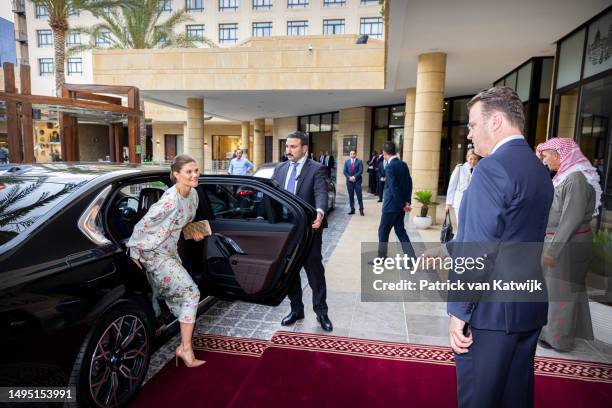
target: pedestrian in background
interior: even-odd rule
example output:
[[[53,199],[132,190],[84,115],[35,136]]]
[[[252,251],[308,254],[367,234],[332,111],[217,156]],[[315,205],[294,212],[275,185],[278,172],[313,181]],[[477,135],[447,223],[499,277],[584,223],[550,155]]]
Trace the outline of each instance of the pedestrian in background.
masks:
[[[457,224],[459,223],[459,210],[463,194],[471,182],[473,172],[480,158],[481,157],[475,154],[473,149],[469,149],[466,155],[466,162],[462,164],[458,164],[453,171],[450,180],[446,196],[446,212],[449,213],[452,207],[456,216]]]
[[[349,215],[355,214],[355,194],[356,194],[359,207],[360,215],[364,217],[364,209],[362,195],[362,182],[363,164],[361,160],[357,158],[356,151],[352,150],[350,153],[350,159],[345,161],[343,172],[346,178],[346,183],[349,197],[350,209]]]
[[[550,170],[557,171],[552,181],[554,186],[554,197],[548,219],[543,257],[544,275],[550,298],[547,324],[542,330],[539,343],[545,348],[553,348],[559,351],[568,351],[574,348],[575,338],[594,339],[586,283],[586,277],[591,256],[593,237],[591,226],[591,219],[598,214],[598,209],[601,204],[602,191],[597,171],[583,154],[576,142],[567,138],[553,138],[537,146],[536,151]]]
[[[241,149],[237,149],[235,152],[236,157],[231,160],[229,166],[228,173],[232,175],[247,175],[254,167],[252,163],[247,159],[243,157],[243,153]]]

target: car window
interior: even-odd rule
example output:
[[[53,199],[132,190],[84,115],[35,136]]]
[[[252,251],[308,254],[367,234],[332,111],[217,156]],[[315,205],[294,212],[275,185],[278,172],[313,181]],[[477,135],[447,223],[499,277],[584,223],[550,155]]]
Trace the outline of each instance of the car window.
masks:
[[[243,186],[236,184],[217,184],[215,185],[204,185],[204,191],[212,209],[213,213],[215,219],[222,219],[241,220],[268,223],[291,222],[292,217],[291,213],[284,209],[282,204],[268,194],[256,188],[248,186]]]
[[[112,236],[117,240],[121,242],[127,239],[131,236],[134,227],[139,220],[145,215],[148,210],[163,194],[169,188],[163,181],[146,181],[148,182],[134,183],[122,186],[114,197],[112,203],[109,207],[107,214],[107,225]]]
[[[32,224],[64,198],[85,182],[63,183],[55,181],[47,181],[47,177],[20,177],[2,176],[0,180],[0,245],[4,245],[19,235],[27,231]]]
[[[274,167],[265,167],[258,169],[254,174],[254,176],[259,177],[270,179],[272,176],[274,172]]]

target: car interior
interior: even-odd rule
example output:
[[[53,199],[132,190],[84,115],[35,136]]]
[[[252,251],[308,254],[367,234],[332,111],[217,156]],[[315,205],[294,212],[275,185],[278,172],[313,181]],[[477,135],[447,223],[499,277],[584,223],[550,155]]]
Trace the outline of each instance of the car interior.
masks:
[[[202,184],[196,188],[199,198],[199,206],[194,220],[208,220],[213,234],[200,242],[180,238],[178,248],[184,266],[204,293],[214,294],[214,287],[222,287],[226,290],[246,297],[255,296],[274,286],[287,266],[288,252],[300,242],[300,236],[291,233],[296,230],[294,211],[286,207],[276,198],[256,187],[229,182],[225,184]],[[116,189],[105,212],[107,230],[114,240],[124,248],[136,224],[160,198],[169,185],[169,180],[147,180],[125,184]]]

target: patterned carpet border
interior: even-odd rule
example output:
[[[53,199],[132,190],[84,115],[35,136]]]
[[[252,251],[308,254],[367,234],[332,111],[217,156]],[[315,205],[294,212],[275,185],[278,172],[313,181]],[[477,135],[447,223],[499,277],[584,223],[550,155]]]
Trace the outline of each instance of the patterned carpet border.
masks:
[[[286,348],[357,356],[392,360],[416,362],[445,365],[454,365],[454,357],[450,348],[437,346],[359,339],[345,337],[277,331],[270,341],[270,347]],[[594,382],[612,383],[612,364],[590,362],[574,360],[542,357],[535,357],[535,373],[538,375]]]
[[[256,357],[260,357],[268,346],[271,345],[269,341],[257,339],[241,338],[208,334],[206,335],[196,335],[193,339],[193,345],[194,349],[207,351]]]

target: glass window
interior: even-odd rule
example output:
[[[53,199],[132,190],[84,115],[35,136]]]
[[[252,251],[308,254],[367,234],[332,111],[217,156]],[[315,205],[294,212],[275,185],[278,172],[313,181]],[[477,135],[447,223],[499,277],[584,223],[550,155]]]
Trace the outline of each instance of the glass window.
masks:
[[[186,31],[187,39],[192,41],[196,41],[201,40],[204,36],[204,25],[187,25],[186,27]]]
[[[529,97],[531,85],[532,67],[533,63],[529,63],[524,66],[520,68],[518,72],[517,85],[516,90],[521,100],[521,101],[525,102],[529,100]]]
[[[304,8],[308,7],[309,3],[309,0],[287,0],[287,7],[290,8]]]
[[[49,14],[47,8],[41,5],[36,5],[35,12],[36,19],[37,18],[45,17],[49,16]]]
[[[451,121],[457,121],[463,123],[467,123],[469,116],[467,105],[469,101],[468,97],[465,99],[453,99],[452,104],[453,111]]]
[[[372,147],[373,150],[382,151],[382,146],[384,142],[388,140],[388,129],[376,129],[374,132],[373,146]]]
[[[253,9],[256,10],[260,10],[271,9],[273,5],[271,0],[253,0],[252,5]]]
[[[404,127],[405,105],[403,104],[391,107],[391,113],[389,126],[399,126]]]
[[[578,99],[578,88],[576,87],[558,95],[559,105],[558,109],[557,132],[555,136],[560,137],[574,138],[577,113]]]
[[[447,100],[445,100],[443,106],[443,122],[450,120],[450,102]]]
[[[607,70],[612,69],[612,13],[611,11],[594,22],[589,27],[585,62],[584,65],[584,79]]]
[[[40,58],[39,60],[38,58],[39,66],[39,73],[41,76],[46,75],[52,75],[54,72],[54,62],[53,58]]]
[[[332,115],[330,112],[329,114],[325,114],[321,115],[321,119],[320,130],[322,132],[327,132],[332,131]]]
[[[96,46],[99,47],[107,47],[111,45],[111,35],[110,30],[106,29],[100,29],[96,38]]]
[[[288,21],[287,24],[287,35],[290,36],[303,36],[308,34],[308,21],[302,20],[298,21]]]
[[[66,38],[66,42],[68,46],[82,45],[81,38],[81,32],[69,31],[67,34]]]
[[[83,72],[82,62],[82,58],[78,57],[79,58],[68,58],[67,61],[67,71],[68,75],[75,74],[82,74]]]
[[[310,132],[319,132],[320,130],[320,115],[314,115],[310,116]]]
[[[268,194],[253,187],[234,184],[220,184],[212,185],[208,184],[203,186],[215,219],[227,219],[239,221],[269,223],[289,222],[292,218],[291,213],[283,209],[283,205],[268,195]]]
[[[172,0],[158,0],[158,8],[160,11],[167,12],[171,12],[172,10]]]
[[[516,90],[516,88],[517,72],[515,71],[508,75],[507,75],[504,82],[505,86],[512,88],[512,89]]]
[[[323,4],[324,4],[325,7],[334,7],[343,6],[346,4],[346,0],[324,0]]]
[[[540,99],[550,99],[550,93],[552,85],[553,60],[554,58],[545,58],[542,62],[542,69],[540,91]]]
[[[388,120],[389,110],[388,106],[383,108],[376,108],[374,111],[374,127],[377,128],[386,128],[388,125]]]
[[[268,37],[272,35],[272,22],[255,22],[252,26],[252,36],[255,37]]]
[[[383,20],[380,16],[375,18],[361,18],[360,23],[360,34],[366,34],[372,37],[377,38],[383,38]]]
[[[345,34],[345,19],[324,19],[323,22],[323,35],[328,35]]]
[[[560,46],[557,82],[557,89],[564,87],[577,81],[579,81],[585,34],[584,28],[562,42]]]
[[[204,0],[186,0],[186,10],[189,11],[203,11],[204,9]]]
[[[53,42],[52,31],[50,30],[38,30],[36,31],[37,35],[37,46],[40,48],[49,47],[53,47]]]
[[[379,0],[361,0],[361,5],[378,5],[380,4]]]
[[[42,178],[6,176],[2,180],[4,188],[0,192],[0,199],[3,203],[3,209],[0,213],[0,245],[4,245],[21,234],[26,233],[39,217],[43,216],[64,198],[80,185],[76,183],[45,182]]]
[[[219,44],[232,44],[238,41],[238,23],[231,23],[229,24],[219,24]]]
[[[303,132],[309,132],[309,117],[307,116],[303,116],[299,118],[299,130]]]
[[[219,11],[234,11],[238,10],[238,6],[239,0],[219,0]]]

